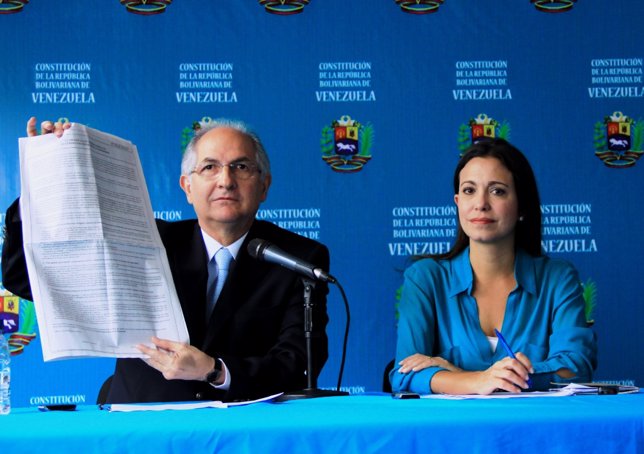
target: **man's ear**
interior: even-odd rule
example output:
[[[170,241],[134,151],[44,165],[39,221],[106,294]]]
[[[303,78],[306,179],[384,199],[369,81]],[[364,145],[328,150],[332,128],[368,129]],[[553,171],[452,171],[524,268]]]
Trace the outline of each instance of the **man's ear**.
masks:
[[[272,181],[272,177],[269,173],[264,179],[263,184],[263,188],[261,202],[265,201],[268,195],[268,191],[270,187]]]
[[[191,187],[191,180],[190,176],[182,175],[180,177],[180,182],[179,182],[182,189],[185,193],[189,204],[192,204]]]

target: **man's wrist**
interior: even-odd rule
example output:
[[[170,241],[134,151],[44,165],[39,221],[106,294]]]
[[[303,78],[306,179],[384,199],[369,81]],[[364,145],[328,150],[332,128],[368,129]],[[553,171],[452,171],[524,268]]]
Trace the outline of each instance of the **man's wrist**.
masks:
[[[223,380],[221,380],[224,374],[222,361],[218,358],[213,358],[214,362],[213,367],[210,372],[206,373],[205,381],[212,385],[220,385]]]

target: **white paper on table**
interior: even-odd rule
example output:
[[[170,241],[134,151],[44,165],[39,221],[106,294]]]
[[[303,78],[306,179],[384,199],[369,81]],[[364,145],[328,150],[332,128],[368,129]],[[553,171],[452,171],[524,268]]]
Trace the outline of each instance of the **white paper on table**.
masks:
[[[20,203],[25,254],[40,332],[44,360],[78,357],[145,357],[134,346],[140,343],[149,344],[152,336],[183,342],[189,342],[187,329],[173,282],[166,254],[156,226],[136,146],[128,141],[75,123],[60,139],[51,134],[19,139],[21,180],[21,196]]]
[[[575,395],[580,393],[581,390],[573,387],[565,387],[560,389],[548,391],[532,391],[515,393],[509,392],[498,392],[487,395],[469,394],[465,395],[455,394],[437,394],[421,395],[421,398],[451,400],[475,400],[500,399],[523,398],[550,397],[562,397]]]
[[[220,401],[190,402],[184,403],[154,404],[109,404],[104,406],[111,412],[127,412],[150,411],[177,410],[187,410],[205,408],[225,408],[248,405],[261,402],[270,402],[284,393],[279,393],[273,395],[249,401],[233,402],[224,403]]]

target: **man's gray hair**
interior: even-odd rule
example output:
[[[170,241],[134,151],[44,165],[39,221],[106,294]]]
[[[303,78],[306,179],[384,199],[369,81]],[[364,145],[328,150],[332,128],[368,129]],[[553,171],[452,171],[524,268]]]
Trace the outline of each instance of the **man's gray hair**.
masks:
[[[184,152],[181,164],[181,171],[182,175],[190,176],[197,164],[197,152],[196,147],[200,139],[208,132],[214,129],[223,127],[233,129],[247,137],[251,140],[255,152],[255,156],[262,178],[266,178],[270,173],[270,164],[268,156],[264,147],[258,135],[254,132],[244,123],[240,121],[225,119],[216,119],[201,123],[201,128],[197,130],[194,136],[187,146]]]

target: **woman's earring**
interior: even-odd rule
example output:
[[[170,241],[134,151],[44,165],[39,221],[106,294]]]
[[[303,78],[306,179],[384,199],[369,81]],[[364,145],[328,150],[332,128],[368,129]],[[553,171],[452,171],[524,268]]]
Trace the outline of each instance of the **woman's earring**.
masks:
[[[519,222],[525,221],[524,220],[524,216],[520,216],[518,220],[519,220]]]

